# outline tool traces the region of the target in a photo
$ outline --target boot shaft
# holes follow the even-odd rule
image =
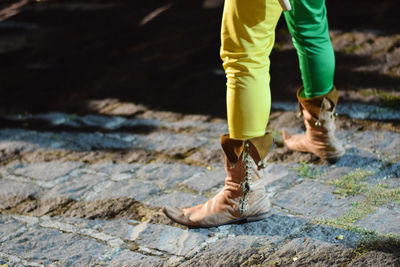
[[[224,188],[229,195],[230,198],[235,198],[240,197],[238,210],[239,209],[240,214],[246,212],[250,194],[252,177],[257,174],[256,171],[264,167],[263,162],[271,147],[273,142],[272,133],[268,133],[263,136],[254,138],[247,140],[237,140],[229,138],[229,135],[225,135],[221,136],[221,145],[225,155],[225,168],[227,175],[225,179],[225,186]],[[253,169],[253,162],[258,167]]]

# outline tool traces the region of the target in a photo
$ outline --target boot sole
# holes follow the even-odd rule
[[[192,229],[201,228],[209,228],[216,227],[224,225],[237,224],[241,224],[258,221],[265,219],[270,213],[271,212],[267,212],[252,216],[250,216],[234,220],[221,224],[214,225],[200,226],[187,226]]]
[[[229,221],[225,223],[213,225],[201,225],[195,226],[183,224],[175,220],[173,217],[169,216],[168,211],[167,213],[165,209],[162,209],[163,213],[172,221],[182,225],[184,225],[191,229],[206,228],[218,227],[219,226],[233,224],[243,224],[245,223],[259,221],[265,219],[270,213],[270,211],[262,213],[252,216],[241,218],[235,220]]]

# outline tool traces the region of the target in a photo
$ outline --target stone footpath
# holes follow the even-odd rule
[[[345,143],[346,155],[334,165],[328,165],[307,154],[289,151],[283,146],[279,131],[283,126],[292,132],[302,131],[301,120],[295,118],[295,103],[275,103],[274,107],[281,110],[272,112],[270,126],[276,138],[276,147],[270,154],[267,167],[262,172],[264,178],[260,181],[269,193],[273,206],[269,216],[258,222],[201,229],[189,229],[171,222],[162,213],[160,208],[165,204],[182,207],[201,203],[218,192],[224,182],[223,159],[219,146],[219,135],[227,132],[226,121],[198,115],[186,115],[148,110],[144,107],[124,103],[113,107],[114,113],[108,110],[108,115],[79,115],[53,112],[44,114],[3,116],[2,121],[7,125],[0,127],[0,266],[400,266],[400,130],[387,121],[400,120],[399,110],[369,105],[362,107],[350,104],[340,105],[337,136]],[[116,109],[132,109],[138,111],[132,116],[119,116]]]

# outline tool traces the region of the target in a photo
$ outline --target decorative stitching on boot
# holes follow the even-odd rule
[[[248,209],[248,203],[249,199],[252,175],[252,166],[250,154],[248,152],[249,145],[249,141],[246,140],[245,143],[241,161],[245,163],[245,174],[243,182],[240,184],[242,189],[243,194],[239,201],[239,209],[240,215],[243,215]]]

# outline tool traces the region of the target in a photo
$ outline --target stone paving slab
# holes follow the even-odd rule
[[[163,189],[168,189],[172,187],[177,183],[185,180],[191,178],[199,173],[208,172],[206,168],[202,167],[191,166],[183,164],[167,164],[153,163],[149,163],[138,170],[135,174],[139,179],[146,181],[151,182],[157,185]]]
[[[389,107],[384,107],[371,103],[367,104],[361,103],[353,103],[341,103],[337,106],[336,110],[338,114],[342,115],[346,115],[352,118],[358,119],[369,120],[400,120],[400,113],[397,109]],[[298,111],[298,106],[297,102],[286,102],[274,101],[270,104],[272,108],[277,110],[294,111]]]
[[[27,183],[7,180],[3,178],[0,178],[0,197],[2,200],[0,203],[0,209],[8,208],[14,206],[24,200],[31,196],[35,196],[42,192],[42,188],[37,185],[31,183]]]
[[[101,149],[146,149],[158,152],[171,153],[183,153],[192,149],[205,145],[210,142],[207,137],[200,135],[192,135],[168,133],[160,133],[156,132],[145,135],[141,134],[111,133],[104,133],[100,132],[90,133],[72,133],[68,132],[54,133],[48,132],[44,133],[24,130],[20,128],[19,133],[11,138],[14,142],[21,143],[20,147],[28,146],[23,151],[31,151],[34,149],[66,149],[80,151],[87,151]],[[0,134],[5,131],[4,137],[8,135],[7,129],[0,129]],[[13,144],[7,144],[8,147]],[[3,144],[2,146],[7,146]]]
[[[134,175],[139,168],[144,166],[142,165],[144,164],[131,163],[133,164],[121,163],[117,164],[108,162],[105,162],[101,163],[97,163],[86,166],[85,167],[89,169],[93,170],[97,173],[105,175],[111,177],[111,179],[116,180],[122,180],[134,177]]]
[[[24,224],[22,224],[18,221],[10,216],[4,216],[0,215],[0,243],[2,243],[14,237],[19,235],[21,232],[25,232],[27,230]]]
[[[261,221],[248,223],[245,224],[221,226],[217,228],[212,228],[208,230],[215,233],[218,235],[227,237],[242,236],[262,237],[269,241],[267,243],[276,245],[280,243],[291,235],[295,234],[304,228],[309,221],[309,219],[303,217],[295,216],[285,212],[275,210],[271,210],[271,214]]]
[[[208,244],[206,248],[191,259],[187,260],[183,260],[178,266],[191,266],[196,265],[200,263],[205,266],[239,266],[247,261],[252,255],[256,253],[258,248],[268,246],[268,239],[262,237],[252,236],[236,236],[222,239]]]
[[[95,127],[101,129],[114,130],[122,128],[148,127],[150,129],[161,128],[165,128],[180,132],[194,128],[198,131],[207,131],[207,137],[212,136],[209,134],[215,134],[218,138],[221,132],[228,132],[227,126],[225,122],[206,122],[205,119],[198,115],[196,116],[185,116],[177,121],[169,121],[152,118],[140,118],[140,117],[132,119],[121,116],[109,116],[94,114],[85,115],[81,117],[77,115],[72,115],[67,113],[57,112],[49,112],[51,113],[18,115],[11,115],[5,116],[6,118],[17,121],[38,120],[46,121],[50,124],[56,126],[65,126],[77,128],[82,128],[86,126],[91,127]]]
[[[64,176],[68,174],[74,170],[82,166],[84,164],[77,162],[46,162],[41,163],[35,163],[19,167],[13,171],[13,174],[20,175],[38,180],[52,180]]]
[[[67,266],[80,265],[88,265],[92,264],[105,253],[109,252],[111,248],[85,237],[67,233],[63,233],[57,230],[44,229],[37,226],[32,228],[20,236],[5,242],[0,245],[1,251],[13,255],[17,255],[22,258],[28,260],[41,263],[47,265],[57,262]]]
[[[131,180],[127,181],[125,180],[118,182],[108,181],[95,187],[93,191],[86,191],[86,194],[84,198],[85,201],[91,201],[95,200],[116,198],[125,197],[130,197],[136,200],[141,201],[148,198],[157,193],[160,192],[160,189],[152,184],[135,180]]]
[[[189,188],[198,192],[201,194],[204,192],[223,184],[226,176],[225,169],[220,167],[209,171],[206,169],[200,172],[200,171],[194,172],[190,179],[185,179],[185,181],[181,184],[183,184]]]
[[[72,178],[66,181],[55,186],[46,192],[42,197],[45,198],[54,198],[59,197],[76,200],[80,200],[87,194],[93,190],[98,185],[103,183],[108,179],[105,176],[88,174],[83,174],[83,175]]]
[[[139,245],[176,255],[181,256],[185,255],[193,250],[197,249],[201,243],[205,242],[207,237],[199,233],[168,226],[143,223],[136,226],[133,230],[130,236],[130,239],[135,240]]]
[[[332,193],[335,187],[310,181],[305,181],[302,183],[297,185],[290,189],[280,193],[271,201],[275,204],[290,211],[308,216],[324,219],[331,219],[336,218],[348,212],[352,208],[351,201],[339,198],[338,196]]]
[[[223,122],[210,122],[208,118],[183,116],[164,121],[144,113],[142,118],[135,119],[120,116],[76,115],[54,113],[35,118],[46,120],[55,126],[72,127],[77,131],[41,132],[23,129],[0,129],[0,153],[25,153],[39,150],[51,153],[62,150],[71,151],[126,151],[132,149],[142,149],[151,153],[158,153],[168,159],[160,162],[153,159],[130,163],[106,160],[99,162],[56,160],[32,162],[11,161],[0,166],[0,212],[8,211],[16,205],[28,205],[14,210],[15,215],[0,214],[0,264],[28,266],[185,266],[199,265],[223,266],[259,264],[289,266],[337,266],[349,262],[361,266],[366,263],[375,263],[387,256],[391,263],[396,261],[396,254],[377,250],[355,257],[353,253],[364,236],[362,230],[400,235],[397,222],[398,203],[388,203],[362,218],[353,225],[358,231],[316,223],[325,220],[334,221],[354,208],[353,203],[366,200],[362,195],[340,197],[330,183],[356,171],[369,173],[360,181],[370,186],[380,183],[394,189],[399,188],[399,146],[400,134],[395,132],[340,130],[337,135],[345,142],[346,155],[335,164],[270,162],[261,172],[263,179],[255,182],[264,186],[274,205],[270,213],[263,221],[223,226],[206,229],[181,229],[162,215],[159,208],[166,205],[185,207],[202,203],[222,187],[225,177],[218,137],[227,125]],[[141,128],[146,134],[119,130]],[[26,211],[33,207],[33,211],[22,213],[30,216],[20,216],[18,212]],[[125,214],[123,209],[144,214]],[[87,127],[95,131],[79,131],[80,127]],[[95,212],[100,206],[105,207],[101,213]],[[46,214],[58,214],[55,217],[42,216]],[[296,131],[302,130],[293,123]]]
[[[150,266],[155,267],[160,267],[165,266],[164,263],[165,263],[165,259],[158,257],[145,255],[143,254],[125,250],[125,251],[120,252],[117,256],[113,257],[111,261],[104,263],[104,265],[112,267],[146,267]]]
[[[110,116],[90,114],[80,117],[60,112],[50,112],[52,113],[38,114],[14,115],[5,116],[9,119],[16,120],[23,120],[38,119],[45,120],[54,125],[63,125],[75,127],[78,127],[83,125],[100,127],[106,129],[116,129],[124,126],[139,125],[163,126],[167,123],[156,119],[127,119],[121,116]],[[386,120],[400,120],[400,113],[395,108],[381,106],[371,103],[367,104],[363,103],[341,103],[337,108],[337,112],[355,119]],[[290,111],[297,111],[298,107],[297,102],[288,102],[272,101],[272,109]],[[193,126],[193,124],[201,125],[202,122],[188,116],[177,122],[169,123],[171,125],[177,124],[180,125]]]
[[[151,206],[158,207],[163,207],[167,205],[174,207],[177,207],[182,208],[200,204],[206,201],[207,199],[206,197],[195,194],[177,191],[169,193],[168,193],[157,196],[155,196],[145,200],[144,203]]]
[[[319,240],[331,244],[337,244],[345,247],[352,248],[356,247],[358,242],[361,238],[361,234],[351,231],[343,229],[328,226],[320,224],[316,224],[305,228],[303,231],[299,232],[298,237],[305,237],[310,238],[314,240]]]
[[[282,266],[337,266],[335,267],[344,266],[352,257],[352,249],[344,247],[343,246],[309,238],[295,238],[282,246],[279,250],[269,254],[267,258],[263,263],[263,265]]]
[[[386,205],[378,208],[375,212],[371,214],[367,217],[357,222],[356,221],[356,225],[363,228],[374,230],[380,233],[389,234],[395,234],[400,236],[400,203],[390,203]]]

